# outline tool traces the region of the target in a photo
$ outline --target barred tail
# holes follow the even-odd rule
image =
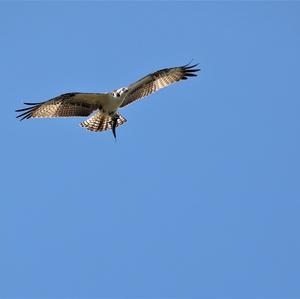
[[[85,127],[87,129],[91,131],[98,132],[113,129],[114,119],[116,119],[116,127],[117,127],[123,124],[127,121],[120,113],[116,112],[112,115],[109,115],[100,111],[80,124],[81,127]]]

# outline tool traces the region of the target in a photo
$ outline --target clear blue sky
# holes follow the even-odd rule
[[[299,82],[300,60],[300,3],[294,2],[125,2],[26,2],[4,2],[0,3],[1,125],[0,275],[0,298],[300,298],[300,216],[300,88]],[[121,112],[129,121],[118,130],[118,141],[114,141],[111,132],[91,133],[79,127],[80,118],[66,119],[16,121],[14,109],[23,107],[22,101],[38,102],[66,92],[104,92],[127,85],[157,69],[185,64],[192,59],[200,64],[202,70],[200,76],[178,83],[132,105]]]

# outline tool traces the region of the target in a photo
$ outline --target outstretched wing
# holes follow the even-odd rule
[[[194,73],[200,70],[194,68],[199,64],[192,65],[188,64],[180,67],[168,68],[157,71],[148,75],[136,82],[128,86],[128,92],[123,103],[122,102],[121,108],[133,102],[134,101],[142,98],[149,95],[154,92],[180,80],[184,80],[191,76],[198,76]]]
[[[16,112],[22,112],[16,117],[22,119],[36,118],[42,118],[63,117],[86,116],[90,115],[93,111],[100,107],[104,97],[106,96],[105,94],[89,93],[67,93],[44,102],[38,103],[23,103],[31,107],[16,110]]]

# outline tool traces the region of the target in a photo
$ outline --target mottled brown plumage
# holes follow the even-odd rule
[[[121,108],[131,103],[136,100],[140,99],[151,94],[152,93],[157,91],[162,88],[167,87],[167,86],[180,80],[184,80],[191,76],[198,76],[194,73],[201,69],[194,69],[198,64],[192,65],[188,64],[180,67],[170,68],[166,68],[150,74],[141,79],[134,83],[128,86],[128,92],[123,103],[122,102]]]
[[[35,118],[41,118],[64,117],[87,116],[91,114],[92,112],[98,108],[97,100],[95,102],[95,94],[79,93],[68,93],[59,96],[48,101],[43,102],[39,103],[23,103],[30,106],[30,107],[22,109],[16,110],[16,112],[23,112],[16,117],[18,118],[24,119]]]
[[[72,117],[81,116],[87,116],[97,110],[96,114],[80,124],[81,126],[86,128],[91,131],[98,132],[111,129],[116,137],[115,128],[125,123],[126,119],[117,112],[118,108],[124,107],[131,103],[178,81],[188,79],[186,78],[198,75],[194,74],[200,70],[195,68],[198,64],[192,65],[188,64],[180,67],[167,68],[157,71],[146,76],[134,83],[126,87],[115,90],[109,93],[82,93],[76,92],[63,94],[47,101],[38,103],[23,103],[29,107],[17,110],[20,114],[16,117],[21,119],[20,120],[32,118]]]

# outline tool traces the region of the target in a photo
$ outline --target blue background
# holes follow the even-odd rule
[[[300,242],[299,231],[300,194],[299,121],[300,99],[299,71],[300,67],[300,3],[294,2],[87,2],[26,2],[0,3],[1,125],[0,298],[300,298]],[[77,125],[83,119],[37,119],[20,122],[15,119],[15,108],[22,108],[22,101],[40,102],[66,92],[104,92],[130,84],[153,70],[186,64],[192,59],[199,63],[202,70],[200,75],[167,88],[120,111],[129,121],[118,130],[117,143],[110,132],[98,133],[88,132]]]

